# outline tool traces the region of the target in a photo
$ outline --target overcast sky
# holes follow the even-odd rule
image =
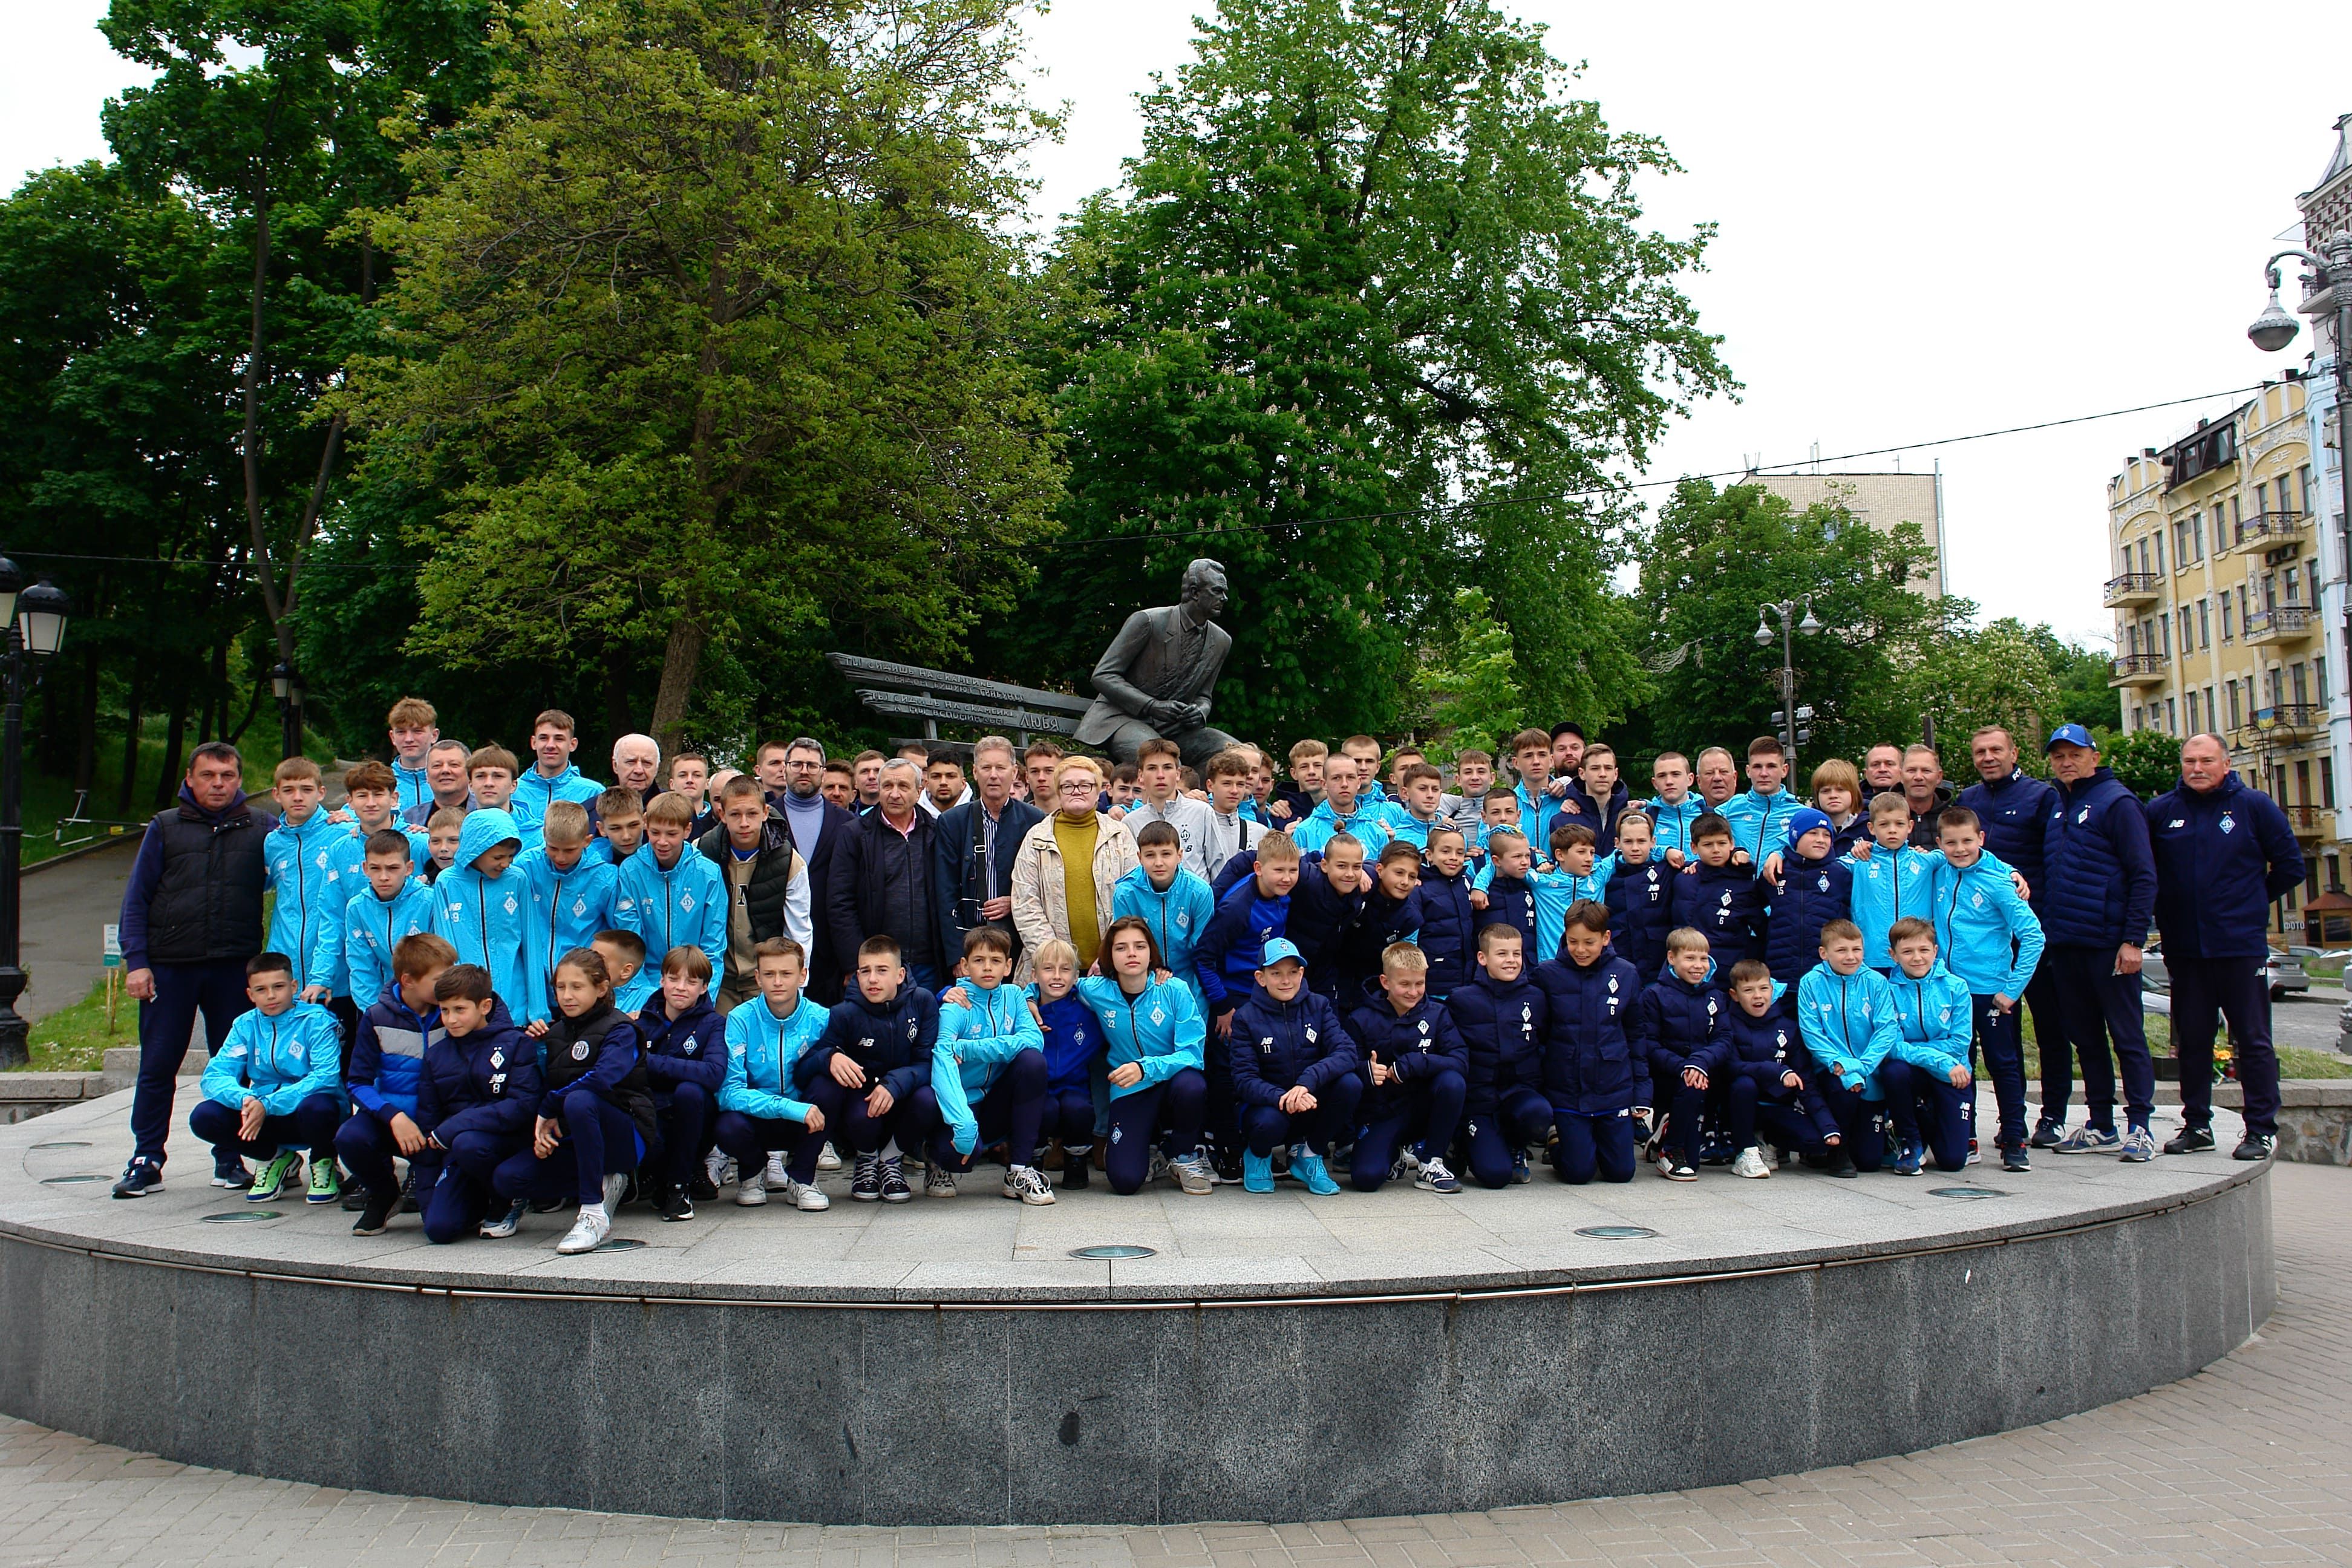
[[[1688,172],[1649,187],[1651,221],[1672,233],[1711,219],[1721,228],[1706,270],[1686,284],[1745,390],[1739,401],[1703,405],[1661,445],[1648,478],[1738,468],[1750,453],[1774,463],[1940,438],[2247,386],[2303,359],[2307,333],[2284,356],[2258,354],[2242,332],[2263,301],[2259,268],[2333,148],[2333,120],[2351,108],[2352,10],[2325,5],[2237,15],[2205,5],[1982,5],[1962,9],[1877,5],[1590,6],[1561,0],[1505,0],[1517,15],[1548,25],[1556,55],[1589,63],[1582,87],[1616,127],[1659,135]],[[1950,591],[2079,638],[2108,639],[2104,486],[2125,457],[2231,405],[2225,398],[2059,430],[1902,453],[1907,471],[1943,463]],[[1064,0],[1029,29],[1040,98],[1071,108],[1066,140],[1035,155],[1041,224],[1117,179],[1139,136],[1135,94],[1186,58],[1202,0]],[[0,71],[0,174],[103,153],[97,108],[132,76],[91,29],[103,0],[16,5]]]

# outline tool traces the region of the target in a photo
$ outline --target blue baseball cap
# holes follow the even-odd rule
[[[2067,743],[2095,751],[2096,744],[2087,729],[2079,723],[2070,722],[2061,725],[2052,732],[2045,743],[2045,754],[2057,744]]]
[[[1787,842],[1792,847],[1808,832],[1816,829],[1834,831],[1834,825],[1826,814],[1815,808],[1806,807],[1799,810],[1790,816],[1787,830]]]
[[[1265,942],[1259,968],[1270,968],[1283,960],[1297,961],[1304,968],[1305,961],[1303,955],[1297,944],[1285,938],[1274,938]]]

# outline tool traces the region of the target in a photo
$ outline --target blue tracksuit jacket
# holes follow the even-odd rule
[[[1466,1058],[1465,1114],[1493,1117],[1505,1092],[1522,1088],[1544,1090],[1544,1044],[1549,1015],[1545,994],[1525,973],[1509,983],[1497,982],[1482,970],[1449,997],[1445,1007],[1464,1044]]]
[[[511,865],[496,879],[486,879],[475,866],[482,855],[508,841],[520,842],[511,817],[502,809],[488,808],[469,813],[461,830],[457,861],[431,885],[436,895],[432,930],[456,947],[459,962],[478,964],[488,970],[497,996],[520,1016],[526,1012],[531,993],[523,954],[529,888],[524,875]]]
[[[1518,828],[1527,837],[1531,848],[1538,859],[1548,854],[1550,830],[1560,813],[1560,802],[1546,792],[1533,796],[1523,780],[1514,787],[1519,810]]]
[[[1420,920],[1417,941],[1429,963],[1429,994],[1444,999],[1475,974],[1475,932],[1483,921],[1469,901],[1470,885],[1466,873],[1446,878],[1433,866],[1423,865],[1420,892]]]
[[[378,999],[359,1018],[346,1078],[349,1095],[360,1111],[387,1125],[395,1113],[417,1117],[418,1081],[429,1046],[443,1036],[437,1007],[421,1016],[407,1006],[395,983],[380,989]]]
[[[534,763],[529,763],[518,779],[506,809],[514,816],[527,849],[541,845],[541,826],[548,805],[560,799],[592,806],[605,786],[583,775],[575,765],[569,764],[552,780],[541,774]]]
[[[1147,921],[1159,945],[1162,964],[1196,993],[1196,1000],[1205,1007],[1206,998],[1199,976],[1195,952],[1218,906],[1208,883],[1192,871],[1180,866],[1167,890],[1153,889],[1149,873],[1139,866],[1124,874],[1114,887],[1113,918],[1138,916]]]
[[[1798,1017],[1804,1041],[1814,1060],[1848,1089],[1862,1088],[1865,1100],[1884,1098],[1875,1076],[1878,1068],[1893,1051],[1899,1034],[1895,1004],[1889,983],[1866,966],[1849,976],[1840,976],[1825,963],[1816,963],[1799,984]]]
[[[1359,1068],[1361,1058],[1329,999],[1303,987],[1292,1002],[1279,1002],[1260,987],[1236,1009],[1231,1037],[1231,1057],[1235,1097],[1241,1104],[1274,1109],[1286,1092],[1297,1086],[1316,1093]]]
[[[240,1109],[247,1097],[259,1098],[268,1116],[287,1115],[313,1094],[341,1095],[340,1033],[332,1015],[319,1004],[298,1002],[274,1017],[254,1008],[240,1016],[231,1028],[224,1048],[211,1057],[200,1081],[204,1096],[231,1109]]]
[[[1130,997],[1113,977],[1082,977],[1073,994],[1094,1012],[1107,1044],[1107,1067],[1111,1068],[1135,1062],[1143,1073],[1136,1086],[1108,1088],[1112,1100],[1158,1086],[1185,1068],[1203,1068],[1206,1021],[1195,1008],[1191,990],[1172,983],[1155,983]]]
[[[1895,1058],[1948,1083],[1951,1068],[1970,1066],[1972,1030],[1970,985],[1948,971],[1940,960],[1924,976],[1915,979],[1898,970],[1889,982],[1897,1011],[1898,1033],[1892,1048]]]
[[[1653,858],[1663,860],[1667,851],[1679,849],[1686,858],[1696,855],[1690,838],[1690,829],[1699,817],[1708,813],[1705,802],[1695,794],[1687,794],[1680,803],[1670,804],[1654,795],[1643,804],[1643,808],[1652,818],[1655,831]]]
[[[446,1150],[460,1135],[470,1132],[520,1142],[528,1139],[544,1089],[536,1044],[523,1037],[502,1007],[494,1009],[486,1025],[465,1037],[441,1036],[428,1046],[419,1076],[416,1121],[419,1128]]]
[[[2099,767],[2086,779],[2059,789],[2059,809],[2050,817],[2044,843],[2045,866],[2042,906],[2045,935],[2052,945],[2095,948],[2144,944],[2154,912],[2157,880],[2146,816],[2139,802],[2108,768]]]
[[[2260,959],[2268,955],[2267,905],[2305,880],[2305,861],[2284,812],[2268,795],[2250,788],[2231,771],[2212,792],[2200,793],[2182,784],[2148,805],[2145,811],[2157,875],[2155,918],[2168,959]]]
[[[322,807],[299,825],[283,822],[267,835],[264,848],[269,889],[277,895],[267,938],[267,951],[283,953],[293,963],[297,989],[310,984],[331,984],[341,973],[332,972],[325,981],[309,973],[321,935],[351,896],[352,887],[342,879],[333,841],[348,837],[348,826],[331,823]]]
[[[1678,874],[1654,857],[1638,864],[1617,858],[1602,897],[1611,917],[1611,945],[1647,980],[1661,976],[1666,963],[1665,942],[1675,924],[1673,902]]]
[[[1294,893],[1270,898],[1262,895],[1254,874],[1244,877],[1222,898],[1194,955],[1200,988],[1213,1014],[1227,1013],[1253,986],[1265,942],[1286,935]]]
[[[551,980],[555,965],[567,952],[590,945],[598,931],[615,929],[616,869],[609,864],[594,863],[584,851],[571,869],[558,869],[543,844],[520,855],[515,865],[526,880],[530,897],[525,908],[525,960],[531,993],[526,1002],[527,1018],[535,1021],[552,1016]],[[655,952],[648,941],[647,966],[657,973],[663,954]]]
[[[881,1004],[868,1003],[859,992],[835,1006],[816,1044],[799,1058],[797,1082],[805,1085],[826,1071],[836,1054],[845,1055],[865,1068],[869,1088],[877,1081],[888,1088],[894,1100],[901,1101],[929,1081],[940,1024],[940,1007],[932,993],[912,984],[902,985],[897,996]]]
[[[1386,805],[1366,795],[1359,798],[1354,809],[1344,819],[1338,815],[1328,799],[1318,805],[1310,815],[1291,831],[1302,852],[1314,853],[1321,851],[1332,837],[1344,831],[1361,841],[1368,867],[1393,836]]]
[[[1931,919],[1933,884],[1937,868],[1944,863],[1941,855],[1906,845],[1891,851],[1873,842],[1867,860],[1851,861],[1852,876],[1849,887],[1850,917],[1862,931],[1865,966],[1884,972],[1893,967],[1887,934],[1895,921],[1906,918]],[[1775,969],[1777,977],[1791,979]]]
[[[1043,1038],[1039,1025],[1030,1014],[1025,988],[1006,984],[985,990],[966,980],[967,1005],[941,1005],[932,1056],[930,1079],[943,1123],[960,1152],[968,1153],[976,1144],[978,1126],[974,1106],[990,1091],[1004,1070],[1023,1050],[1042,1050]],[[1012,1152],[1025,1163],[1029,1151]]]
[[[343,834],[329,838],[328,848],[334,874],[333,882],[347,894],[338,902],[331,897],[317,925],[311,951],[300,957],[309,966],[302,984],[328,985],[331,994],[363,999],[375,995],[383,982],[365,974],[353,979],[345,923],[354,898],[373,893],[364,873],[366,831],[356,824],[343,825]],[[428,837],[423,830],[403,826],[399,828],[409,840],[412,867],[420,869],[430,863]],[[419,876],[410,885],[421,889],[425,885]]]
[[[1405,1111],[1412,1097],[1437,1075],[1450,1069],[1466,1079],[1469,1066],[1466,1047],[1444,1005],[1426,997],[1402,1016],[1384,997],[1351,1013],[1347,1026],[1360,1060],[1368,1064],[1374,1056],[1401,1075],[1402,1080],[1374,1086],[1367,1070],[1359,1119],[1365,1125]]]
[[[1731,826],[1735,849],[1744,851],[1752,858],[1751,875],[1785,839],[1789,820],[1806,805],[1785,786],[1767,795],[1752,789],[1738,793],[1726,802],[1719,813]]]
[[[1696,1068],[1712,1075],[1720,1071],[1727,1050],[1725,1034],[1733,1003],[1714,984],[1705,981],[1695,984],[1671,974],[1644,987],[1636,1007],[1633,1035],[1652,1073],[1675,1079],[1686,1068]],[[1637,1083],[1637,1100],[1646,1102],[1648,1096],[1640,1092],[1650,1085]]]
[[[2010,869],[1990,857],[1983,856],[1964,870],[1940,858],[1932,888],[1931,905],[1942,963],[1979,994],[2004,994],[2014,999],[2021,997],[2040,960],[2045,938],[2038,918],[2016,892]]]
[[[396,799],[395,815],[429,805],[434,798],[425,771],[422,768],[411,770],[394,759],[391,766],[395,778]]]
[[[1592,1117],[1629,1114],[1638,1098],[1646,1098],[1646,1072],[1638,1077],[1632,1029],[1642,983],[1630,963],[1607,950],[1590,966],[1578,965],[1565,956],[1535,965],[1531,978],[1545,998],[1543,1089],[1556,1110]]]
[[[720,1109],[760,1120],[804,1121],[811,1106],[795,1093],[800,1085],[796,1067],[803,1055],[814,1047],[828,1026],[828,1010],[802,994],[789,1015],[778,1019],[763,996],[755,996],[736,1006],[725,1018],[726,1069],[718,1096]]]
[[[319,937],[321,949],[331,942],[341,949],[341,984],[354,997],[380,995],[393,981],[393,953],[401,939],[430,931],[436,896],[430,885],[413,876],[389,901],[379,899],[363,875],[346,883],[357,889],[333,921],[321,922]],[[310,967],[310,984],[331,984],[322,976],[331,972],[323,951],[314,952]]]
[[[1674,896],[1674,925],[1696,929],[1709,939],[1711,956],[1724,968],[1743,958],[1764,958],[1767,949],[1767,927],[1763,888],[1751,868],[1728,862],[1717,868],[1701,865],[1676,877]]]
[[[619,867],[612,907],[615,929],[629,930],[646,941],[647,971],[657,974],[666,953],[679,945],[694,945],[704,952],[713,967],[709,991],[715,999],[724,972],[728,940],[729,902],[724,873],[688,846],[682,847],[677,861],[666,869],[659,866],[649,845]]]
[[[1768,885],[1766,959],[1774,976],[1798,976],[1818,961],[1821,928],[1830,921],[1852,918],[1853,868],[1832,856],[1811,861],[1800,858],[1792,847],[1784,848],[1780,880]]]

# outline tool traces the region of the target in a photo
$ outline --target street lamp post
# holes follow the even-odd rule
[[[289,663],[282,661],[273,667],[271,673],[272,689],[278,702],[281,720],[281,758],[290,758],[300,753],[301,721],[300,711],[304,688],[302,678]]]
[[[70,605],[68,596],[43,578],[28,590],[14,563],[0,556],[0,622],[6,625],[5,717],[0,717],[0,1069],[21,1068],[28,1062],[28,1026],[15,1008],[27,981],[21,966],[20,940],[22,846],[22,712],[27,687],[27,654],[34,661],[31,684],[37,685],[41,662],[58,651]]]
[[[1759,607],[1759,622],[1754,636],[1758,646],[1769,647],[1774,635],[1767,618],[1778,620],[1783,657],[1779,680],[1783,716],[1783,737],[1790,751],[1790,765],[1793,773],[1797,730],[1794,693],[1796,682],[1793,668],[1793,634],[1817,636],[1822,627],[1812,613],[1811,595],[1802,598],[1767,603]],[[1797,616],[1801,605],[1803,612],[1801,621]]]

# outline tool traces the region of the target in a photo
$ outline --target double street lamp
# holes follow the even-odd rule
[[[1769,621],[1778,620],[1783,657],[1779,680],[1783,713],[1783,739],[1790,752],[1790,768],[1794,768],[1794,752],[1798,740],[1797,719],[1794,699],[1796,681],[1793,667],[1793,635],[1800,634],[1810,637],[1818,635],[1824,628],[1813,614],[1811,595],[1800,599],[1769,602],[1759,606],[1759,621],[1753,638],[1759,647],[1769,648],[1774,635]],[[1797,617],[1801,606],[1803,612],[1801,621]]]
[[[28,1060],[27,1025],[15,1008],[26,983],[20,961],[22,837],[22,719],[29,666],[30,684],[37,686],[43,663],[59,650],[71,605],[68,596],[44,578],[26,589],[22,574],[13,563],[0,556],[0,623],[7,626],[5,719],[0,719],[0,1069],[24,1067]]]

